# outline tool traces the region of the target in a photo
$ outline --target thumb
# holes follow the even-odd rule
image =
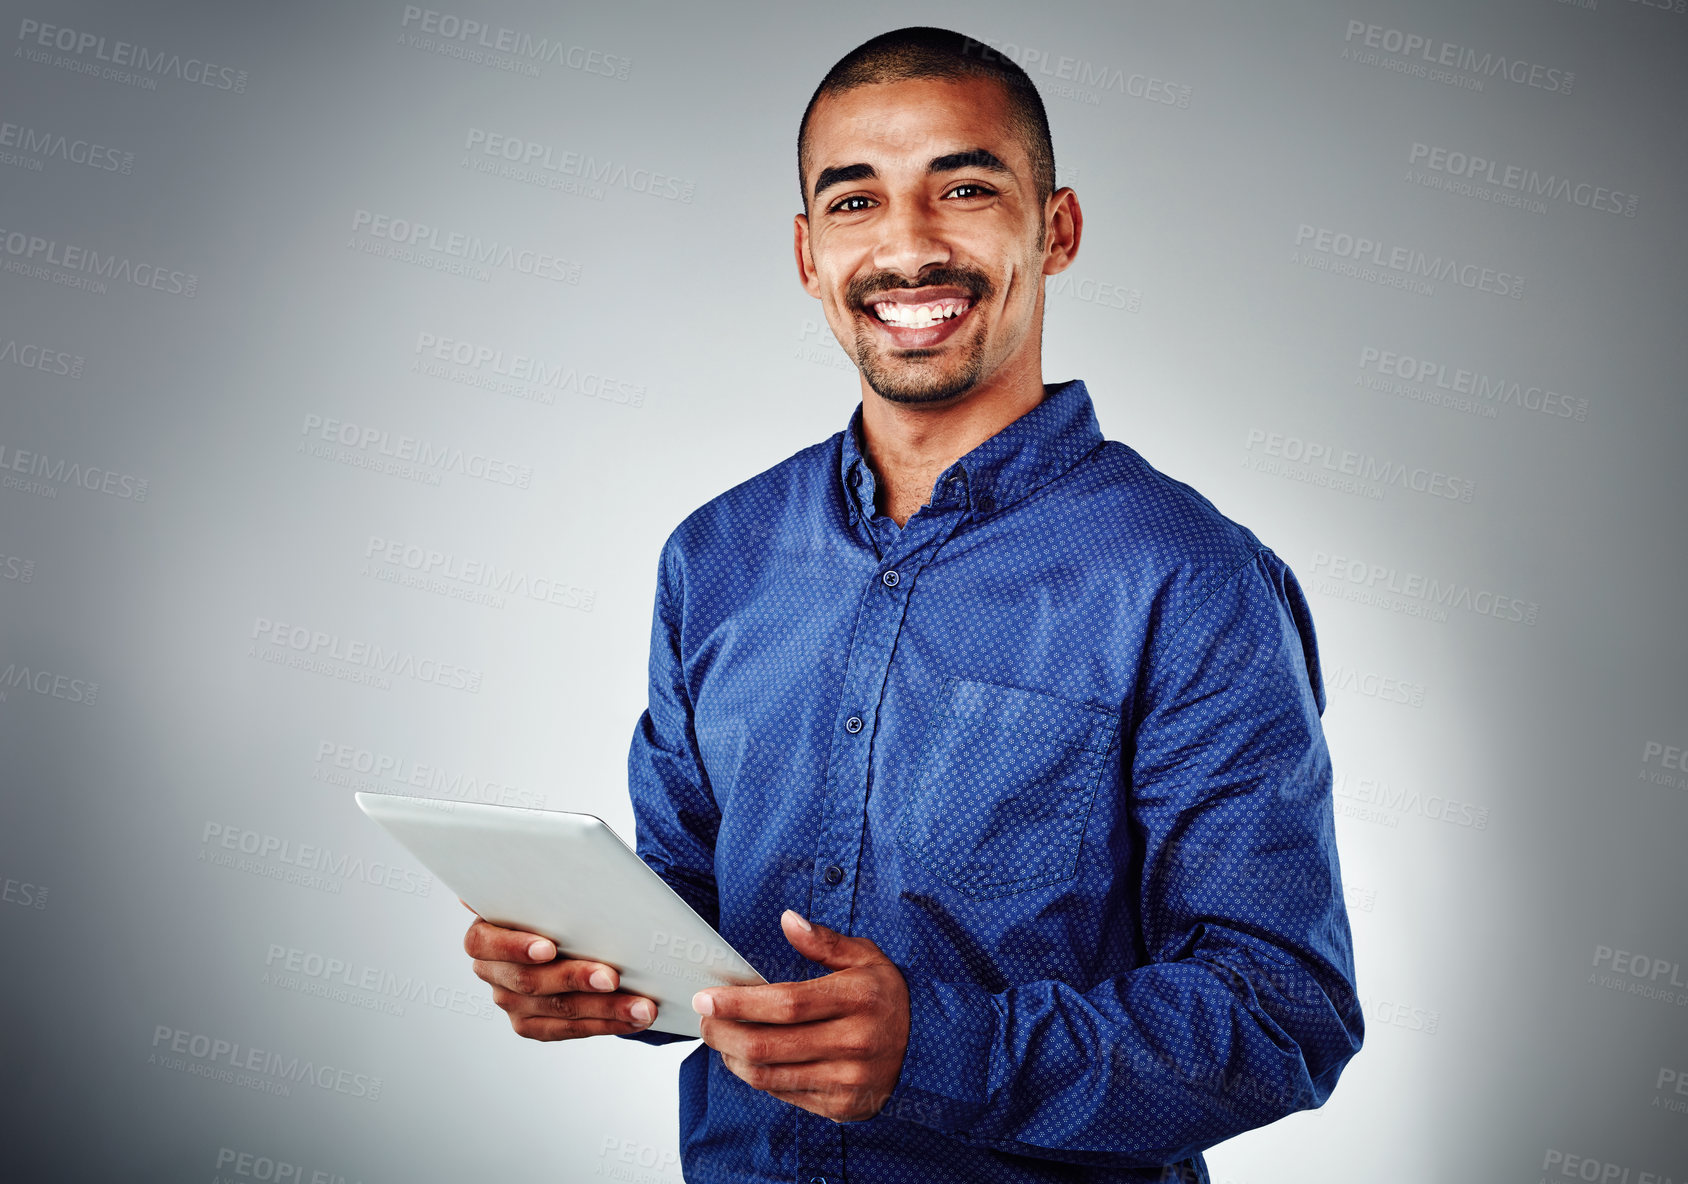
[[[795,910],[787,909],[781,916],[782,929],[791,946],[806,958],[833,970],[840,970],[885,961],[885,955],[871,939],[842,934],[826,926],[810,922]]]

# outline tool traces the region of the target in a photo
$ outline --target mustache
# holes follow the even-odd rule
[[[951,267],[937,267],[923,273],[912,282],[895,273],[879,272],[853,280],[847,286],[845,294],[847,301],[858,307],[864,307],[869,297],[888,291],[913,289],[934,286],[954,286],[966,291],[975,303],[988,299],[994,292],[995,286],[987,275],[977,270]]]

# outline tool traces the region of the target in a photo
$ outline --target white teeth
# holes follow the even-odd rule
[[[964,301],[945,301],[939,303],[920,305],[906,305],[893,302],[883,302],[873,306],[875,314],[884,322],[907,328],[927,328],[942,320],[958,316],[969,307]]]

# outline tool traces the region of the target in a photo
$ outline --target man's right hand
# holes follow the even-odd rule
[[[464,949],[473,959],[473,973],[493,986],[493,1001],[508,1014],[515,1033],[532,1040],[549,1041],[600,1035],[630,1034],[645,1030],[656,1016],[656,1004],[648,998],[618,991],[619,977],[614,968],[599,962],[561,958],[553,941],[535,934],[493,925],[477,917],[465,934]]]

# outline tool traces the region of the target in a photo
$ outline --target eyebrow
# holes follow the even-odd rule
[[[976,147],[932,158],[926,172],[933,174],[969,169],[978,169],[1012,177],[1013,171],[993,153],[985,149]],[[818,199],[821,193],[835,186],[878,177],[872,164],[856,163],[848,165],[827,167],[818,173],[812,197]]]
[[[843,166],[831,166],[821,171],[817,178],[813,195],[817,200],[822,192],[839,185],[877,177],[877,173],[871,164],[857,163]]]
[[[938,157],[929,162],[928,174],[969,169],[979,169],[1012,177],[1012,170],[994,154],[983,148],[972,148]]]

